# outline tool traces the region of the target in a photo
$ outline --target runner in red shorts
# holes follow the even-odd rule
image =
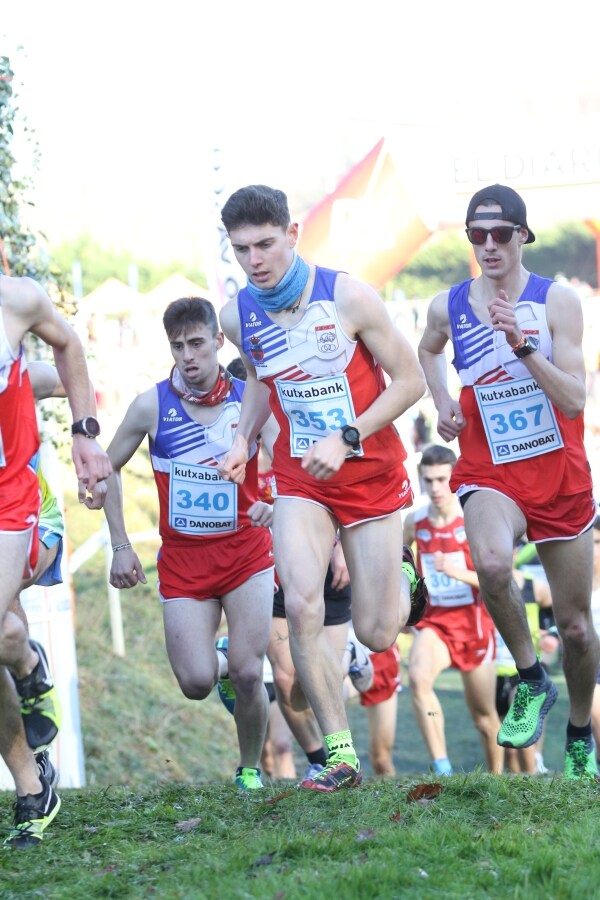
[[[31,463],[39,444],[35,407],[22,342],[27,333],[33,333],[53,348],[56,365],[67,394],[74,420],[73,458],[78,476],[91,491],[111,472],[108,457],[94,439],[89,439],[81,429],[89,413],[89,382],[83,349],[75,332],[57,312],[45,291],[30,278],[16,278],[0,275],[0,668],[0,753],[15,782],[17,797],[14,827],[4,844],[17,847],[40,844],[45,830],[60,809],[60,801],[52,786],[38,767],[23,726],[21,711],[33,711],[48,689],[45,679],[48,669],[37,645],[29,643],[26,625],[12,607],[23,581],[33,576],[38,559],[39,545],[37,529],[40,506],[40,491],[37,475]]]
[[[459,438],[460,455],[450,483],[464,507],[465,527],[483,598],[516,664],[520,678],[516,694],[497,737],[503,747],[525,748],[539,740],[544,718],[556,700],[557,690],[537,660],[520,593],[511,574],[514,542],[524,533],[535,543],[549,583],[563,648],[563,663],[570,704],[566,743],[565,778],[596,778],[597,768],[591,724],[591,707],[600,656],[600,644],[590,616],[593,547],[591,528],[595,515],[590,468],[583,443],[586,373],[582,349],[583,319],[580,298],[571,285],[561,284],[528,272],[522,264],[523,248],[534,241],[523,198],[510,187],[497,184],[480,189],[468,202],[466,230],[482,274],[434,297],[418,351],[438,413],[438,433],[447,441]],[[448,392],[445,349],[448,340],[454,347],[454,364],[462,385],[459,402]]]
[[[410,558],[398,559],[394,551],[401,541],[401,509],[412,503],[412,492],[404,464],[406,452],[392,423],[421,397],[425,386],[420,366],[409,343],[392,324],[383,302],[371,287],[340,272],[309,265],[295,252],[299,225],[292,222],[284,192],[258,184],[235,191],[221,211],[235,256],[249,279],[246,288],[222,309],[221,323],[228,337],[238,348],[247,368],[247,388],[234,445],[218,468],[223,476],[235,482],[243,481],[248,449],[272,409],[280,429],[273,456],[276,491],[273,530],[277,570],[285,594],[292,655],[302,688],[313,709],[330,753],[324,770],[301,783],[302,788],[328,792],[360,784],[362,778],[344,706],[340,665],[324,633],[323,586],[332,545],[338,526],[350,574],[353,596],[353,621],[359,641],[380,652],[393,644],[401,627],[420,616],[426,603],[424,586]],[[373,573],[386,573],[378,582],[377,601],[373,602]]]
[[[495,703],[496,678],[494,624],[482,601],[466,537],[460,502],[450,488],[450,480],[457,457],[449,447],[431,445],[423,451],[419,465],[419,474],[429,502],[406,516],[404,528],[404,543],[416,544],[419,564],[427,581],[430,598],[428,610],[416,627],[409,659],[409,676],[413,711],[430,756],[432,773],[440,775],[453,774],[446,743],[443,709],[434,688],[438,676],[450,666],[461,673],[467,707],[481,738],[488,771],[501,773],[503,755],[496,738],[500,724]]]
[[[114,550],[110,581],[116,588],[130,588],[146,580],[139,558],[130,544],[124,521],[120,472],[147,436],[149,440],[150,457],[159,498],[159,530],[162,542],[157,561],[159,597],[162,603],[167,652],[181,691],[190,699],[203,700],[219,682],[219,692],[233,703],[241,760],[234,779],[242,791],[263,788],[259,764],[268,718],[268,700],[263,683],[263,662],[269,640],[273,595],[273,555],[270,529],[271,507],[258,499],[257,447],[252,445],[246,480],[242,486],[222,480],[215,466],[231,446],[236,431],[245,384],[220,367],[217,354],[224,341],[212,303],[202,298],[184,298],[170,303],[162,319],[175,363],[170,376],[134,399],[108,448],[115,474],[109,481],[105,510]],[[227,620],[228,638],[215,643],[223,611]]]

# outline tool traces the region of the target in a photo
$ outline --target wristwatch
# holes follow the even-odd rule
[[[356,452],[360,451],[360,434],[357,428],[353,426],[345,425],[340,429],[343,442]]]
[[[512,349],[512,351],[517,358],[523,358],[538,350],[537,344],[528,336],[523,336],[516,345]]]
[[[71,431],[72,435],[81,434],[91,439],[98,437],[100,433],[100,425],[97,419],[92,416],[88,416],[73,423],[71,427]]]

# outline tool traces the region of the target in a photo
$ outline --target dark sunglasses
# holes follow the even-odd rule
[[[514,232],[521,229],[522,225],[515,225],[511,226],[497,226],[490,229],[486,229],[479,227],[466,228],[465,231],[470,242],[474,245],[485,245],[488,235],[491,235],[494,242],[498,244],[506,244],[510,242]]]

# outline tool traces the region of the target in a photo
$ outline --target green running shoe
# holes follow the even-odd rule
[[[567,738],[564,774],[564,779],[574,780],[595,779],[598,775],[595,744],[592,736],[584,738]]]
[[[497,741],[500,746],[518,749],[529,747],[535,743],[541,735],[544,718],[556,701],[558,694],[557,688],[547,676],[543,682],[536,682],[520,681],[517,686],[516,694],[498,733]]]
[[[21,702],[20,706],[28,745],[36,753],[42,752],[49,746],[56,736],[61,724],[61,710],[57,691],[49,667],[45,651],[41,644],[34,640],[30,640],[31,647],[38,654],[39,660],[33,671],[27,676],[20,680],[13,677],[14,683]]]
[[[243,791],[251,791],[263,789],[264,785],[262,781],[260,769],[248,767],[238,767],[236,771],[235,782],[238,788]]]
[[[15,826],[4,842],[4,846],[10,848],[26,848],[40,843],[43,838],[44,831],[58,813],[61,803],[60,799],[44,776],[40,774],[40,778],[43,788],[41,795],[26,795],[22,797],[17,796],[17,800],[14,805],[15,815]]]
[[[403,547],[402,568],[411,583],[411,608],[409,616],[406,622],[406,626],[412,626],[418,623],[426,613],[429,601],[429,593],[424,578],[420,575],[413,552],[409,546],[405,545]]]
[[[223,676],[218,680],[217,685],[218,694],[221,701],[228,711],[233,715],[235,708],[236,695],[231,682],[228,676]],[[225,636],[218,639],[216,643],[216,649],[222,653],[227,659],[228,651],[228,637]]]

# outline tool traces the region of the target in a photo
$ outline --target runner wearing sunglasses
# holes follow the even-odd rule
[[[563,662],[570,704],[566,743],[565,778],[592,778],[598,773],[591,729],[591,707],[600,653],[590,614],[593,551],[591,526],[595,518],[590,470],[584,447],[585,368],[582,350],[583,321],[580,300],[574,289],[528,272],[522,264],[523,246],[536,240],[528,225],[524,200],[512,188],[497,184],[478,191],[467,206],[466,231],[482,274],[437,295],[430,305],[426,327],[418,353],[438,412],[438,432],[446,442],[458,438],[460,456],[449,483],[463,505],[466,532],[482,595],[500,633],[515,660],[520,678],[514,700],[498,734],[499,745],[523,749],[537,742],[545,716],[556,700],[557,690],[537,661],[521,598],[512,576],[512,550],[515,539],[525,532],[536,545],[554,600],[555,616],[563,644]],[[462,387],[458,402],[448,391],[445,345],[452,341],[455,365]]]

